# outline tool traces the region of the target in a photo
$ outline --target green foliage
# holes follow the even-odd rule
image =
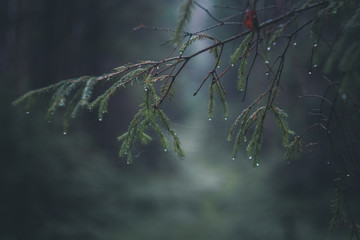
[[[163,130],[172,137],[174,143],[173,148],[174,150],[180,158],[184,158],[185,156],[183,149],[181,148],[181,144],[179,139],[174,129],[170,125],[170,120],[162,110],[155,105],[155,104],[159,98],[156,94],[153,86],[149,83],[147,83],[146,88],[146,92],[145,96],[144,101],[140,106],[139,112],[135,114],[133,119],[130,123],[127,132],[122,135],[118,137],[118,141],[122,142],[119,153],[119,157],[125,157],[128,164],[133,161],[133,152],[135,151],[137,139],[139,139],[142,144],[147,144],[153,139],[145,132],[150,126],[157,133],[160,138],[161,144],[165,152],[169,148],[169,144],[166,136]]]
[[[254,42],[255,32],[246,32],[222,41],[214,37],[199,32],[191,34],[186,42],[183,37],[183,28],[190,19],[195,2],[191,0],[186,0],[181,7],[179,21],[174,34],[174,42],[177,43],[173,53],[179,50],[180,56],[170,56],[160,61],[144,61],[134,64],[124,65],[114,69],[110,73],[99,76],[86,76],[75,79],[66,80],[47,87],[29,92],[14,102],[15,105],[26,102],[26,110],[32,106],[37,96],[44,93],[52,93],[49,107],[46,116],[50,120],[59,107],[67,107],[64,116],[64,131],[68,129],[70,118],[76,117],[80,109],[85,107],[91,111],[98,109],[98,117],[100,121],[108,110],[108,105],[110,97],[129,84],[138,83],[144,87],[145,96],[138,112],[130,123],[127,132],[118,138],[122,143],[119,153],[120,157],[126,157],[128,162],[132,161],[132,155],[138,140],[143,144],[147,144],[153,139],[145,132],[150,128],[157,133],[164,149],[169,149],[167,135],[171,136],[174,143],[174,149],[181,159],[184,155],[179,140],[171,126],[168,118],[159,106],[165,98],[172,95],[174,89],[173,85],[176,78],[190,59],[204,52],[208,52],[214,55],[216,62],[213,70],[209,72],[199,88],[210,78],[208,114],[212,119],[215,103],[216,94],[227,119],[228,113],[228,108],[225,96],[226,92],[221,83],[220,79],[227,70],[218,75],[217,68],[220,64],[223,52],[224,45],[239,39],[243,40],[231,55],[230,60],[230,65],[239,64],[237,88],[242,90],[258,57],[267,60],[269,56],[268,48],[284,33],[286,27],[298,16],[289,13],[287,23],[274,22],[272,26],[268,21],[263,23],[274,28],[267,30],[264,40],[258,35]],[[301,137],[296,137],[290,144],[289,137],[294,134],[289,128],[286,119],[287,115],[284,111],[273,104],[280,85],[280,78],[283,69],[286,47],[283,54],[277,57],[273,66],[267,66],[271,81],[269,88],[247,107],[236,119],[229,132],[228,140],[230,141],[233,134],[237,132],[234,140],[233,157],[237,156],[240,144],[250,138],[246,148],[249,158],[252,158],[255,167],[258,163],[258,156],[262,147],[264,126],[267,112],[273,114],[281,133],[283,146],[286,150],[285,159],[299,158],[301,150]],[[314,19],[303,25],[300,29],[312,24],[311,31],[317,42],[321,37],[325,17],[333,11],[338,11],[344,4],[340,1],[331,1],[328,5],[322,8]],[[348,72],[356,66],[357,55],[360,55],[360,44],[355,41],[345,53],[346,59],[339,64],[341,70]],[[212,45],[187,56],[182,55],[190,45],[197,41],[206,39],[211,41]],[[359,22],[359,11],[357,11],[348,22],[344,31],[347,36]],[[95,86],[99,81],[109,86],[105,91],[94,99],[92,93]],[[342,46],[335,46],[334,55],[340,57],[340,52],[350,40],[343,40]],[[249,70],[247,69],[249,56],[252,51],[255,56]],[[293,12],[299,13],[311,5],[310,1],[301,8]],[[269,98],[264,105],[260,107],[260,102],[266,94]],[[258,51],[258,46],[262,41],[265,48],[263,52]],[[287,37],[289,44],[291,40],[292,35]],[[156,86],[157,82],[162,82],[162,86]],[[350,76],[358,79],[356,74]]]
[[[335,179],[336,183],[337,181],[337,186],[335,190],[335,197],[331,202],[331,212],[333,216],[332,216],[329,227],[330,239],[333,240],[335,231],[340,225],[345,223],[349,220],[344,209],[344,198],[343,200],[344,195],[343,190],[344,192],[344,181],[343,177],[340,177]]]
[[[107,112],[107,107],[110,96],[117,92],[120,87],[123,87],[130,82],[135,81],[141,81],[147,72],[148,68],[140,68],[141,64],[134,64],[129,66],[122,66],[114,69],[112,73],[96,77],[92,76],[85,76],[74,79],[64,80],[58,83],[39,89],[31,91],[13,102],[13,105],[17,105],[25,102],[27,111],[33,104],[38,96],[45,93],[52,93],[50,103],[47,112],[46,117],[48,121],[51,121],[59,107],[66,107],[63,124],[65,133],[67,131],[69,124],[69,119],[76,117],[80,109],[87,107],[90,111],[98,107],[98,116],[100,121],[103,119],[103,114]],[[103,81],[105,80],[114,82],[104,93],[91,102],[92,93],[95,86],[99,81]],[[127,71],[127,73],[119,78],[119,76]],[[66,104],[68,98],[70,98],[69,103]],[[72,94],[75,89],[78,90],[73,94]],[[146,64],[150,63],[144,62]]]
[[[289,129],[286,119],[289,116],[283,110],[273,105],[271,105],[270,110],[272,113],[277,122],[278,125],[282,133],[282,137],[283,141],[282,140],[283,147],[286,147],[289,143],[289,135],[294,135],[294,132]]]
[[[211,83],[209,85],[209,96],[208,111],[208,115],[209,119],[213,119],[212,118],[214,107],[214,82],[213,84],[214,79],[212,79]]]
[[[237,86],[238,90],[243,90],[245,79],[246,68],[248,63],[248,58],[250,54],[250,48],[254,35],[254,33],[250,33],[244,38],[237,49],[235,50],[230,59],[230,64],[234,64],[240,60],[241,59],[240,65],[238,71],[238,82]]]
[[[217,95],[220,101],[221,105],[222,108],[224,113],[224,117],[227,118],[228,116],[228,107],[225,96],[226,94],[226,93],[222,85],[221,84],[220,80],[216,80],[218,81],[215,81],[215,84]]]
[[[259,165],[259,160],[258,156],[261,150],[263,141],[263,137],[264,123],[266,111],[265,108],[259,108],[258,110],[254,112],[252,119],[257,119],[258,119],[252,135],[252,136],[246,149],[250,160],[251,159],[252,159],[254,167]],[[259,114],[258,118],[255,115]]]
[[[235,64],[239,59],[244,58],[244,57],[247,53],[249,48],[249,44],[250,44],[254,36],[254,34],[252,33],[250,33],[242,40],[240,44],[237,48],[232,55],[230,59],[230,63],[233,64]]]
[[[360,5],[356,6],[353,4],[352,6],[357,9],[349,18],[344,26],[342,33],[339,39],[335,44],[332,50],[330,55],[327,59],[324,68],[325,73],[332,74],[340,72],[342,76],[341,89],[342,92],[348,94],[358,101],[359,101],[358,94],[357,94],[360,89],[360,72],[358,66],[360,59],[360,33],[359,29],[360,23]]]
[[[117,92],[120,88],[125,87],[125,85],[134,79],[137,79],[139,82],[139,78],[144,76],[148,69],[139,67],[139,68],[133,70],[123,76],[118,80],[101,95],[96,98],[93,102],[89,104],[88,109],[90,110],[94,110],[97,106],[98,108],[98,117],[100,121],[103,117],[103,113],[107,113],[108,107],[108,102],[110,97]],[[118,74],[119,73],[126,70],[126,68],[118,68],[115,70],[119,70]]]
[[[238,70],[238,80],[237,89],[241,91],[243,91],[245,82],[245,76],[246,68],[248,64],[248,55],[246,55],[242,60],[240,66]]]
[[[269,52],[271,47],[275,42],[276,40],[283,31],[285,26],[284,25],[280,25],[279,27],[272,31],[267,33],[265,38],[264,41],[264,51],[263,49],[264,55],[264,61],[269,60]]]
[[[129,85],[139,83],[144,89],[144,98],[125,133],[118,137],[120,144],[119,156],[126,159],[128,163],[133,161],[138,143],[146,145],[152,141],[154,136],[158,135],[159,142],[165,151],[172,147],[180,158],[184,158],[184,152],[181,147],[180,141],[175,131],[171,126],[169,118],[160,107],[164,99],[171,97],[174,91],[175,78],[179,75],[188,61],[202,53],[209,53],[215,57],[216,63],[199,88],[205,83],[209,84],[209,105],[208,114],[211,119],[218,99],[226,118],[228,114],[228,108],[226,100],[226,93],[220,80],[232,66],[228,66],[220,75],[217,68],[224,58],[223,51],[226,44],[243,39],[230,56],[230,65],[238,65],[238,79],[237,86],[239,90],[247,89],[249,77],[257,66],[257,60],[268,60],[274,52],[279,56],[273,55],[274,63],[266,66],[267,75],[266,80],[270,82],[268,89],[242,111],[231,127],[228,137],[229,142],[234,138],[233,157],[237,156],[240,147],[245,141],[247,154],[253,162],[253,166],[258,166],[260,159],[260,152],[265,138],[264,129],[268,117],[267,113],[271,114],[275,119],[282,137],[282,145],[286,151],[284,157],[288,160],[301,157],[303,134],[289,141],[293,134],[288,125],[286,112],[273,104],[281,87],[280,78],[282,74],[286,52],[297,32],[303,29],[307,29],[312,24],[312,34],[314,43],[326,43],[331,50],[328,67],[330,72],[339,71],[344,78],[342,82],[343,91],[354,91],[360,86],[359,81],[360,77],[357,63],[360,62],[359,25],[360,17],[359,10],[350,16],[335,15],[341,19],[340,28],[342,35],[333,48],[332,42],[324,39],[323,31],[326,26],[326,20],[352,1],[306,1],[302,8],[312,9],[316,14],[314,19],[312,13],[297,8],[281,11],[283,15],[274,17],[266,13],[260,15],[272,17],[259,25],[259,32],[254,33],[247,30],[224,39],[224,35],[213,37],[209,35],[198,33],[212,30],[224,24],[239,25],[239,22],[228,22],[230,17],[195,33],[187,33],[183,31],[190,18],[195,1],[186,0],[180,10],[179,22],[173,36],[175,44],[174,48],[167,57],[159,61],[145,61],[134,64],[124,65],[116,68],[110,73],[99,76],[87,76],[63,81],[45,88],[32,91],[15,101],[15,105],[24,103],[27,112],[33,106],[39,95],[50,94],[50,102],[47,112],[47,117],[50,121],[57,111],[64,111],[64,132],[68,129],[70,119],[76,117],[83,108],[92,111],[97,110],[100,122],[107,111],[110,97]],[[335,228],[349,220],[349,215],[345,213],[343,186],[339,185],[336,192],[336,197],[332,202],[332,209],[333,217],[330,223],[330,230],[334,232]],[[189,48],[194,42],[204,40],[211,43],[204,48],[193,52]],[[93,91],[99,82],[106,89],[97,96],[93,96]],[[310,63],[312,64],[317,56],[316,46],[310,47],[312,50]],[[267,51],[281,37],[280,43],[286,43],[277,46],[276,51]],[[356,224],[351,224],[353,235],[359,230]],[[334,110],[330,115],[343,117],[342,112],[338,115]],[[296,22],[296,28],[287,28],[292,22]],[[248,59],[250,55],[254,56],[249,68]],[[257,91],[263,89],[263,81],[257,87]],[[264,95],[268,97],[266,103],[262,102]],[[337,102],[333,102],[334,108],[341,105]],[[308,7],[319,3],[316,8]],[[260,44],[264,47],[262,52]],[[173,56],[179,52],[179,56]],[[322,121],[328,121],[325,117]]]
[[[196,34],[198,35],[194,35],[189,38],[189,40],[185,41],[181,46],[179,49],[180,54],[181,53],[184,53],[187,48],[189,47],[195,42],[199,40],[210,39],[210,36],[209,36],[205,34]]]
[[[302,143],[301,138],[300,136],[296,136],[292,142],[285,147],[286,152],[285,153],[284,158],[289,161],[293,159],[299,159],[301,155],[302,149]]]
[[[213,54],[215,59],[216,59],[217,62],[217,66],[215,66],[219,68],[221,64],[221,47],[219,46],[216,47],[214,47],[209,50],[209,53]]]
[[[179,14],[179,18],[178,22],[174,35],[173,39],[174,43],[178,43],[180,41],[183,30],[185,26],[190,20],[192,12],[192,8],[194,7],[194,1],[192,0],[185,0],[181,7],[180,6]]]
[[[60,86],[64,84],[64,82],[68,82],[71,80],[65,80],[67,81],[62,81],[58,83],[50,85],[46,87],[30,91],[17,99],[13,102],[14,107],[15,106],[20,104],[24,102],[27,104],[25,105],[31,107],[35,101],[36,96],[42,94],[47,93],[53,91]],[[29,110],[29,108],[25,109],[28,110]]]
[[[213,77],[211,82],[209,85],[209,98],[208,111],[208,115],[209,119],[212,119],[215,103],[214,97],[215,93],[215,91],[217,95],[224,113],[224,117],[227,118],[228,116],[228,106],[226,100],[226,96],[225,98],[226,93],[220,81]]]
[[[64,116],[63,125],[64,131],[65,133],[68,129],[69,125],[69,120],[71,116],[71,118],[75,118],[75,117],[79,108],[79,104],[75,104],[78,103],[81,96],[82,91],[83,93],[83,88],[81,88],[77,90],[77,91],[74,95],[69,103],[65,113]]]
[[[227,139],[229,141],[231,141],[235,130],[238,128],[238,132],[235,138],[234,146],[233,151],[233,158],[236,158],[239,148],[240,144],[247,141],[247,134],[251,128],[253,131],[246,149],[248,154],[249,158],[253,160],[253,165],[256,166],[259,164],[259,159],[258,157],[262,147],[263,137],[264,124],[267,112],[270,111],[276,120],[280,129],[282,134],[283,144],[284,148],[288,148],[289,144],[289,136],[294,134],[289,128],[286,120],[287,114],[281,109],[276,106],[272,105],[268,106],[258,106],[256,110],[251,113],[252,108],[254,108],[255,104],[259,103],[260,99],[257,99],[237,117],[230,129]],[[292,149],[293,151],[296,149]]]
[[[133,156],[137,139],[143,144],[148,144],[152,139],[149,135],[145,133],[149,126],[159,135],[162,146],[165,151],[170,147],[165,133],[169,134],[172,138],[174,144],[173,148],[180,158],[184,158],[184,152],[181,147],[180,141],[176,134],[175,130],[170,126],[170,122],[167,116],[157,105],[160,99],[153,84],[159,81],[168,79],[169,75],[162,75],[152,76],[151,72],[155,67],[156,63],[149,61],[144,61],[139,63],[115,68],[112,73],[107,74],[97,77],[85,76],[80,78],[65,80],[53,85],[29,92],[12,103],[15,105],[25,102],[27,107],[32,105],[38,95],[45,93],[53,92],[47,114],[48,121],[50,121],[58,108],[67,106],[64,115],[63,125],[65,134],[69,126],[69,119],[76,117],[80,109],[86,106],[90,112],[98,107],[98,117],[100,122],[103,118],[103,114],[107,112],[108,101],[118,90],[133,82],[138,82],[144,85],[145,94],[144,101],[140,106],[140,110],[134,117],[129,126],[128,131],[117,139],[123,142],[119,152],[120,157],[126,157],[128,163],[132,162]],[[95,100],[91,101],[93,89],[97,82],[105,80],[107,83],[111,83],[110,87],[102,94],[98,96]],[[67,105],[66,98],[71,98]],[[72,92],[77,88],[76,92],[73,95]]]
[[[251,115],[250,113],[255,103],[249,106],[251,107],[246,108],[237,118],[230,129],[227,140],[231,141],[233,133],[238,126],[239,129],[235,139],[232,157],[236,159],[240,144],[247,141],[247,134],[251,127],[255,125],[253,129],[253,133],[247,146],[247,151],[249,158],[253,160],[253,164],[255,167],[258,163],[258,154],[261,149],[262,144],[263,130],[263,126],[266,114],[267,107],[258,107]]]

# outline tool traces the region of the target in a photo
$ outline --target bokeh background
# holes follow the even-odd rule
[[[42,87],[64,79],[86,75],[100,75],[122,64],[150,59],[158,60],[166,56],[171,46],[160,46],[172,37],[166,32],[147,30],[132,31],[139,24],[175,28],[180,0],[133,1],[117,0],[101,1],[95,0],[52,1],[44,0],[3,0],[0,9],[0,104],[1,108],[0,129],[1,166],[0,171],[0,240],[25,239],[189,239],[326,239],[328,235],[328,224],[331,217],[330,204],[335,186],[336,168],[332,163],[330,150],[305,149],[303,159],[289,163],[284,160],[280,137],[275,122],[268,122],[260,166],[254,169],[243,148],[237,159],[231,160],[232,143],[226,142],[227,132],[235,118],[247,104],[241,102],[242,95],[236,91],[236,68],[227,75],[225,85],[229,92],[230,117],[226,121],[218,104],[213,120],[208,122],[207,109],[208,94],[206,87],[195,97],[191,96],[209,68],[209,55],[197,58],[182,74],[178,80],[174,99],[163,105],[182,141],[186,156],[183,161],[170,151],[164,152],[156,140],[146,147],[139,147],[134,161],[130,166],[116,156],[120,145],[115,138],[123,133],[142,99],[143,89],[137,86],[123,90],[111,99],[109,112],[100,123],[94,113],[83,112],[80,117],[72,121],[68,134],[62,135],[61,112],[57,114],[54,122],[49,123],[44,119],[48,100],[41,97],[29,115],[20,107],[12,107],[11,102],[29,90]],[[307,75],[311,41],[308,36],[299,34],[297,46],[289,51],[288,64],[283,77],[284,90],[279,99],[279,105],[289,113],[290,128],[300,133],[309,123],[307,113],[315,101],[304,101],[292,96],[322,89],[326,81],[315,74]],[[265,69],[259,65],[249,89],[248,102],[260,91],[257,86],[264,85]],[[197,9],[187,29],[200,29],[213,23],[203,11]],[[349,188],[352,198],[348,201],[358,215],[359,190],[358,183]],[[235,14],[232,10],[220,8],[212,9],[212,5],[223,2],[199,1],[221,16]],[[221,30],[216,34],[232,34],[240,29],[234,27]],[[229,5],[235,5],[237,1],[225,1]]]

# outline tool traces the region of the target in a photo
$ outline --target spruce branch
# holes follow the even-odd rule
[[[259,165],[261,150],[265,139],[264,128],[270,114],[275,119],[282,137],[282,145],[285,150],[284,158],[288,160],[300,158],[304,147],[313,145],[312,142],[306,144],[308,133],[318,129],[319,137],[318,145],[328,144],[338,169],[337,186],[331,208],[333,216],[330,222],[330,238],[340,224],[350,224],[352,237],[359,239],[359,227],[351,215],[346,203],[345,186],[345,178],[360,170],[356,146],[356,137],[345,123],[346,109],[341,112],[337,110],[346,104],[355,106],[354,112],[360,110],[356,96],[344,90],[347,84],[358,76],[348,73],[358,62],[354,52],[358,53],[360,48],[357,42],[348,46],[349,41],[337,37],[335,44],[325,41],[324,28],[329,17],[347,6],[357,6],[357,11],[348,11],[352,14],[339,29],[340,34],[350,37],[359,24],[360,15],[359,6],[355,1],[325,0],[310,0],[302,1],[286,12],[282,5],[283,14],[274,18],[269,18],[259,24],[257,31],[247,30],[241,21],[231,20],[244,14],[245,9],[235,9],[239,12],[221,19],[216,17],[210,10],[193,0],[184,0],[179,13],[179,20],[175,29],[140,25],[133,30],[146,28],[169,33],[172,39],[164,43],[173,42],[174,46],[166,57],[156,61],[149,60],[118,66],[108,73],[97,76],[85,76],[61,81],[43,88],[30,91],[13,102],[14,105],[24,104],[26,112],[30,110],[39,96],[48,94],[50,99],[46,115],[48,120],[52,120],[55,113],[63,108],[64,115],[63,124],[65,134],[68,129],[70,118],[75,118],[83,108],[90,111],[97,110],[100,122],[108,111],[108,105],[111,97],[120,92],[124,88],[137,84],[144,86],[143,100],[128,127],[127,131],[117,138],[120,143],[119,156],[129,163],[133,161],[138,143],[145,145],[150,143],[154,138],[148,134],[152,131],[157,134],[162,148],[167,151],[171,146],[180,159],[185,156],[179,137],[171,125],[171,121],[162,109],[164,102],[174,94],[174,87],[180,79],[180,75],[193,59],[204,53],[210,53],[215,60],[209,71],[201,76],[199,85],[193,94],[195,96],[207,84],[209,88],[209,101],[208,110],[209,120],[213,117],[215,104],[219,101],[226,119],[228,115],[228,105],[223,80],[231,67],[237,65],[237,88],[242,91],[242,100],[248,99],[247,92],[251,86],[256,64],[260,61],[266,69],[267,76],[265,90],[242,109],[230,128],[227,140],[234,141],[232,154],[233,158],[237,157],[241,145],[245,144],[248,157],[252,160],[254,168]],[[309,74],[313,72],[321,56],[318,46],[326,46],[330,51],[325,70],[329,72],[336,68],[342,74],[346,74],[346,80],[330,81],[323,94],[307,94],[299,97],[316,99],[320,101],[320,105],[313,108],[308,114],[317,119],[301,133],[296,135],[289,128],[286,111],[278,107],[276,101],[281,89],[282,76],[290,45],[295,39],[298,33],[306,28],[310,29],[313,41],[309,58]],[[192,32],[183,31],[191,18],[194,7],[198,7],[211,19],[217,23]],[[219,37],[211,31],[226,25],[237,27],[241,30],[229,37]],[[256,8],[257,2],[248,0],[243,6],[258,11],[275,7]],[[269,50],[280,38],[284,44],[275,53]],[[101,81],[107,88],[94,97],[94,90]],[[200,41],[206,45],[200,49],[192,49],[193,44]],[[230,44],[235,46],[229,56],[224,56]],[[344,104],[339,96],[346,93]]]
[[[86,76],[75,79],[65,80],[47,87],[31,91],[15,101],[14,105],[26,102],[28,108],[33,104],[37,96],[46,93],[53,93],[48,110],[48,118],[50,119],[59,107],[67,105],[64,117],[64,129],[68,128],[69,117],[76,117],[80,109],[85,107],[90,111],[98,109],[98,117],[100,121],[108,110],[109,99],[121,89],[135,83],[143,85],[145,90],[144,101],[129,127],[126,137],[120,139],[124,141],[119,155],[124,156],[127,147],[132,148],[139,137],[144,144],[150,140],[144,132],[150,124],[159,135],[164,146],[168,146],[155,120],[162,122],[162,126],[173,138],[175,144],[174,149],[182,156],[179,140],[161,109],[161,104],[174,92],[174,84],[183,70],[193,58],[206,52],[212,53],[215,59],[215,63],[212,70],[207,74],[194,94],[195,96],[209,78],[209,119],[213,112],[215,91],[219,99],[226,118],[228,114],[226,98],[226,91],[221,83],[221,79],[233,65],[239,62],[238,77],[238,89],[244,89],[243,98],[245,98],[251,73],[256,61],[260,59],[267,61],[268,57],[267,47],[273,43],[295,19],[310,10],[317,8],[328,13],[329,1],[310,1],[299,7],[295,7],[282,15],[275,18],[270,18],[259,24],[259,32],[267,27],[267,33],[265,39],[261,38],[258,32],[254,41],[255,34],[247,29],[223,40],[204,32],[223,25],[242,25],[238,22],[227,22],[232,16],[221,19],[216,18],[210,11],[197,2],[190,0],[185,0],[180,10],[180,15],[178,24],[175,30],[161,28],[157,27],[152,29],[174,33],[173,38],[176,46],[166,58],[158,61],[141,61],[137,63],[124,65],[114,68],[111,72],[98,76]],[[235,140],[234,149],[234,157],[237,153],[240,139],[246,139],[247,132],[253,128],[253,133],[248,146],[248,153],[256,157],[261,147],[263,127],[267,112],[271,111],[276,119],[283,135],[283,146],[287,145],[290,132],[287,127],[285,119],[286,113],[272,105],[277,95],[286,54],[292,37],[303,28],[315,20],[311,19],[299,27],[292,35],[288,36],[288,42],[281,55],[277,57],[272,65],[267,65],[272,80],[268,89],[255,100],[235,121],[230,130],[228,140],[231,140],[231,136],[237,127],[240,129]],[[211,19],[215,20],[217,24],[192,33],[183,32],[185,25],[189,22],[194,5],[198,7],[206,13]],[[230,60],[230,66],[226,67],[222,72],[218,72],[222,61],[225,45],[240,39],[241,43],[231,55]],[[211,44],[201,49],[193,51],[189,48],[195,41],[210,40]],[[98,82],[103,82],[109,86],[104,92],[94,98],[93,91]],[[268,96],[264,106],[255,108],[265,96]],[[261,52],[258,45],[264,41],[266,49]],[[252,52],[253,57],[247,69],[249,58]],[[176,49],[180,54],[174,56]],[[143,24],[140,28],[149,28]],[[337,4],[330,8],[336,8]]]
[[[190,21],[191,16],[192,12],[192,8],[194,7],[194,1],[192,0],[185,0],[183,4],[180,8],[179,15],[179,19],[174,35],[173,39],[174,43],[179,43],[183,29],[184,28],[186,23]]]

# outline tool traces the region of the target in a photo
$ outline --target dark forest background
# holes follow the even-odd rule
[[[62,131],[60,114],[49,124],[44,117],[48,102],[46,98],[40,99],[30,113],[11,105],[12,101],[31,89],[39,88],[64,79],[86,75],[99,75],[121,64],[149,59],[162,59],[170,49],[159,44],[171,38],[166,32],[145,30],[133,32],[132,28],[142,23],[152,26],[175,27],[177,11],[180,1],[161,0],[157,1],[93,0],[55,1],[3,0],[0,9],[0,107],[0,143],[1,149],[0,172],[0,239],[199,239],[326,239],[331,216],[330,201],[334,196],[336,170],[328,150],[305,149],[303,159],[288,164],[282,158],[281,140],[271,123],[267,131],[268,137],[262,154],[263,162],[258,168],[253,168],[245,153],[235,161],[231,160],[232,145],[225,141],[231,121],[225,121],[219,110],[211,123],[207,119],[207,91],[192,97],[196,84],[186,82],[197,77],[201,63],[197,63],[182,76],[185,82],[178,85],[175,100],[167,103],[166,108],[182,141],[187,157],[183,161],[170,152],[164,152],[156,141],[145,147],[140,147],[133,164],[128,165],[116,156],[120,145],[115,138],[125,131],[142,98],[141,88],[135,86],[112,98],[108,114],[101,123],[95,114],[84,111],[80,118],[73,120],[66,136]],[[291,51],[291,67],[283,75],[289,92],[281,98],[283,107],[288,111],[290,127],[296,130],[303,129],[307,124],[306,111],[314,102],[289,98],[310,89],[321,89],[323,82],[306,76],[308,60],[304,47],[310,40],[299,35],[298,46]],[[349,185],[349,203],[355,216],[359,216],[359,193],[358,176],[352,176],[355,183]],[[232,103],[241,99],[234,90],[228,98],[231,109],[229,120],[233,120],[242,105]],[[234,83],[228,82],[227,88],[234,88]],[[341,229],[338,234],[344,236]]]

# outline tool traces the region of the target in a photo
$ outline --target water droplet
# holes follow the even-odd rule
[[[314,64],[313,67],[316,68],[317,68],[317,64]]]
[[[328,166],[330,163],[330,161],[327,161]]]
[[[145,92],[148,91],[147,87],[144,87],[144,90]]]
[[[257,168],[260,164],[258,163],[256,163]]]
[[[271,49],[271,47],[267,47],[267,51],[270,51]]]
[[[29,115],[31,113],[28,111],[24,113],[28,114],[26,115]]]
[[[165,148],[164,151],[165,152],[169,151]]]
[[[208,121],[212,121],[211,117],[210,119],[209,117]]]
[[[158,65],[156,68],[158,71],[160,69]]]
[[[234,67],[234,64],[231,64],[231,67]]]
[[[266,76],[270,75],[269,74],[269,72],[266,72]]]
[[[244,142],[247,142],[247,140],[248,139],[244,138]]]
[[[243,90],[241,87],[240,91],[242,92]]]
[[[314,43],[313,46],[316,47],[319,45],[316,43]]]
[[[308,74],[311,75],[312,73],[312,71],[309,71]]]
[[[61,99],[60,100],[58,104],[60,107],[66,106],[65,105],[65,99],[63,98]]]
[[[267,60],[266,59],[265,64],[269,64],[269,61]]]
[[[178,53],[181,55],[184,53],[181,51]]]
[[[275,42],[273,42],[273,46],[274,46],[278,43]]]
[[[63,135],[66,135],[68,133],[65,131],[64,130]]]
[[[235,160],[235,157],[233,157],[232,160]]]
[[[250,161],[252,158],[252,156],[249,156]]]
[[[343,100],[346,100],[347,98],[347,96],[344,92],[341,96]]]
[[[220,68],[220,65],[218,65],[217,68]]]
[[[108,81],[110,80],[110,77],[109,77],[105,80]]]
[[[350,174],[345,175],[348,177],[350,177]]]
[[[226,117],[223,119],[226,121],[229,119]]]
[[[49,120],[46,122],[49,124],[52,122]]]
[[[296,40],[293,44],[293,46],[296,46],[297,44]]]
[[[129,165],[130,163],[131,162],[127,162],[125,163]]]
[[[103,119],[101,118],[97,119],[101,122]]]

